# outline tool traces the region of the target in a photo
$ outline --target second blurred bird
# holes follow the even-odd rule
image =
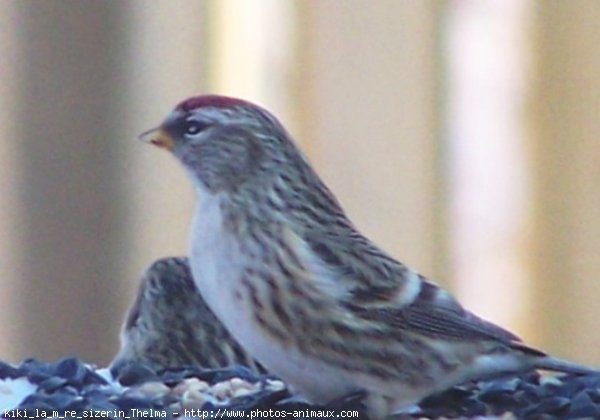
[[[128,363],[135,362],[144,363],[157,370],[165,368],[191,365],[209,368],[217,368],[238,365],[246,366],[257,372],[264,370],[254,359],[245,352],[207,306],[194,284],[187,257],[173,257],[157,260],[147,269],[142,278],[135,301],[130,308],[122,327],[121,336],[121,347],[111,364],[111,369],[116,370]]]

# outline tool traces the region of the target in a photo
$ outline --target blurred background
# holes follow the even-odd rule
[[[72,354],[94,363],[105,365],[116,351],[121,320],[135,293],[140,273],[157,257],[185,254],[194,196],[188,181],[172,156],[136,141],[139,133],[157,124],[178,101],[201,92],[227,94],[255,101],[274,112],[290,130],[361,230],[390,253],[454,291],[468,308],[521,334],[528,342],[563,357],[600,366],[600,108],[600,2],[593,0],[422,0],[303,0],[171,0],[103,2],[51,0],[0,2],[0,244],[0,359],[15,362],[31,356],[51,361]]]

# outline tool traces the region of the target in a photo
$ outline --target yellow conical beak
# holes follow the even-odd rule
[[[143,133],[138,136],[139,140],[144,141],[142,142],[150,143],[158,147],[163,148],[167,150],[172,151],[174,147],[174,141],[172,137],[160,127],[156,127]]]

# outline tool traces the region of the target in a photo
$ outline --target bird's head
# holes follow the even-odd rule
[[[170,151],[181,161],[195,182],[212,192],[236,190],[244,183],[260,174],[275,175],[291,152],[295,152],[295,147],[285,130],[275,117],[261,107],[240,99],[213,95],[192,97],[177,105],[160,126],[141,134],[140,139]]]

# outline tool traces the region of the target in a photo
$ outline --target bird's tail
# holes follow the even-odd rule
[[[512,347],[526,355],[531,368],[536,369],[557,372],[569,373],[581,375],[590,374],[600,374],[600,370],[598,369],[586,366],[551,356],[540,350],[529,346],[519,341],[512,343]]]
[[[536,369],[576,374],[580,375],[591,374],[600,374],[600,370],[589,367],[569,361],[549,356],[540,357],[533,360],[532,365]]]

